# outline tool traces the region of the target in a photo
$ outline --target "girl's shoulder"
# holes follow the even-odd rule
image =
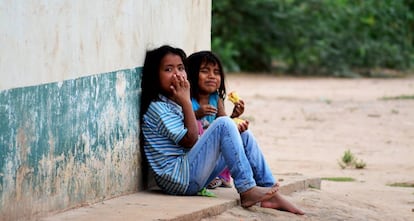
[[[158,99],[150,103],[148,110],[160,114],[167,112],[182,112],[182,108],[178,104],[164,96],[160,95]]]

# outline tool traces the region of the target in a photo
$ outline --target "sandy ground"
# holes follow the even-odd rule
[[[313,189],[285,196],[303,209],[307,214],[303,216],[298,216],[276,210],[253,207],[248,210],[236,207],[218,216],[205,219],[205,221],[220,220],[414,220],[414,188],[402,187],[393,187],[388,184],[400,182],[414,183],[414,100],[384,100],[380,98],[404,95],[414,95],[414,78],[396,79],[342,79],[320,78],[286,78],[262,75],[229,75],[226,80],[228,92],[236,90],[246,103],[244,118],[250,120],[250,128],[255,135],[271,167],[275,174],[297,173],[313,177],[353,177],[355,182],[344,182],[322,181],[321,190]],[[338,162],[346,150],[350,150],[359,159],[367,163],[365,169],[341,169]],[[227,112],[232,108],[231,104],[226,102]]]

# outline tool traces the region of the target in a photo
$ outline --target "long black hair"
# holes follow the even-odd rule
[[[210,64],[215,65],[217,64],[220,70],[221,82],[218,91],[219,97],[224,100],[226,95],[225,81],[225,77],[222,65],[220,61],[219,57],[210,51],[199,51],[201,52],[196,52],[190,55],[185,61],[185,65],[187,76],[191,86],[191,96],[198,99],[199,90],[198,86],[199,76],[199,72],[202,64]]]
[[[168,45],[164,45],[160,47],[146,52],[146,55],[142,72],[142,76],[141,89],[142,87],[141,96],[141,118],[146,112],[151,102],[158,99],[158,95],[161,91],[160,86],[160,81],[159,70],[162,59],[168,54],[172,54],[180,56],[184,64],[186,57],[185,52],[181,49],[172,47]]]
[[[186,54],[182,49],[176,48],[166,45],[160,47],[146,52],[146,55],[142,71],[141,92],[140,120],[141,125],[142,124],[143,116],[146,113],[151,102],[158,99],[158,95],[161,91],[160,84],[160,79],[159,70],[162,59],[168,54],[172,54],[180,56],[183,62],[184,62],[186,58]],[[144,189],[148,188],[149,186],[150,175],[148,162],[145,154],[144,147],[144,139],[143,134],[141,129],[140,132],[140,151],[142,159],[141,164],[141,171],[143,176],[142,185]]]

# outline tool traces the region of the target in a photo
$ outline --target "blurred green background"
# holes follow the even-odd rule
[[[263,72],[303,76],[304,75],[350,77],[389,77],[405,75],[413,72],[414,62],[414,0],[213,0],[212,11],[212,50],[220,56],[227,72]]]

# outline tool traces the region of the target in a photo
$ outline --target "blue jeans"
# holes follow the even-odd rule
[[[238,193],[244,192],[255,186],[261,186],[268,187],[275,184],[275,180],[269,167],[266,162],[262,153],[252,133],[248,130],[240,134],[235,123],[228,117],[218,117],[207,129],[187,154],[190,168],[190,183],[185,195],[194,195],[203,188],[207,186],[210,182],[222,172],[227,165],[229,169]]]

